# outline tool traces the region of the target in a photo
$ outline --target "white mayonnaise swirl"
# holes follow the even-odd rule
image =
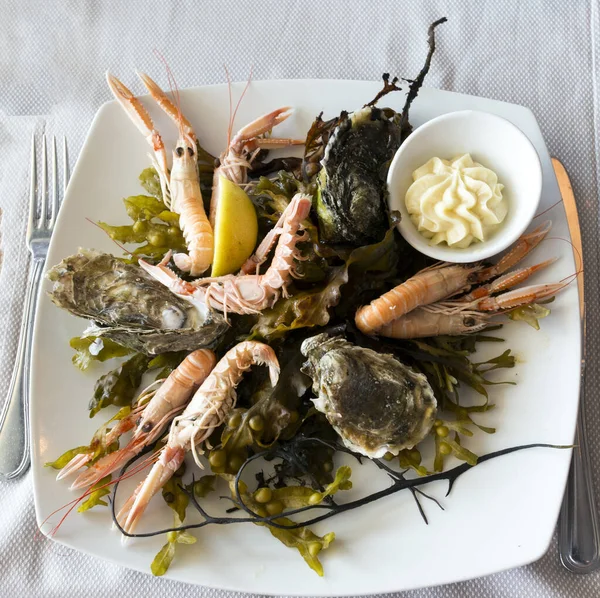
[[[473,161],[469,153],[451,160],[445,160],[435,157],[413,172],[413,182],[406,194],[405,201],[408,212],[419,232],[434,244],[447,243],[449,247],[466,248],[474,242],[486,240],[505,218],[507,213],[506,201],[502,194],[504,186],[498,183],[498,177],[493,171]]]

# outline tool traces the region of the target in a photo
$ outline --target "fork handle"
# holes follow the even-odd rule
[[[573,573],[584,574],[590,573],[600,568],[600,536],[598,526],[598,519],[588,453],[585,424],[584,375],[582,367],[580,402],[572,461],[562,505],[559,522],[559,535],[558,539],[560,560],[564,567]]]
[[[33,259],[28,277],[22,320],[14,367],[9,387],[8,396],[0,417],[0,475],[8,479],[17,477],[29,468],[30,459],[29,444],[29,395],[32,334],[39,284],[43,270],[45,259]]]

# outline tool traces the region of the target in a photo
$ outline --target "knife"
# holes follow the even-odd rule
[[[567,173],[562,163],[557,158],[551,158],[565,210],[573,248],[576,266],[581,271],[577,277],[581,323],[581,361],[579,405],[572,461],[559,518],[558,537],[559,556],[564,567],[573,573],[584,574],[590,573],[600,568],[600,538],[586,436],[585,423],[585,348],[586,335],[582,240],[576,203],[572,187]]]

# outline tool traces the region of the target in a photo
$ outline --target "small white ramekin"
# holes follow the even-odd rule
[[[514,243],[530,224],[537,210],[542,191],[542,171],[539,157],[533,145],[524,133],[508,120],[487,112],[466,110],[449,113],[433,119],[418,128],[409,136],[396,153],[389,168],[387,183],[390,209],[399,211],[402,217],[398,227],[405,240],[421,253],[442,261],[461,263],[476,262],[500,253]],[[434,245],[416,229],[406,209],[405,200],[406,191],[413,182],[412,172],[432,158],[451,159],[469,152],[473,160],[494,171],[504,188],[503,193],[508,203],[508,212],[504,221],[488,239],[482,242],[476,242],[463,249],[449,247],[445,244]]]

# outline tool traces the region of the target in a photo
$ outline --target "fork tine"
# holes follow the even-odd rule
[[[46,223],[48,200],[48,179],[47,156],[47,147],[46,134],[43,135],[42,158],[42,179],[41,200],[40,215],[38,224],[38,228],[44,228]]]
[[[48,224],[48,229],[52,230],[56,221],[59,206],[58,197],[59,192],[58,183],[57,151],[56,142],[56,137],[52,136],[51,160],[52,166],[52,209]]]
[[[66,136],[63,136],[63,195],[62,193],[61,202],[64,197],[69,180],[70,176],[69,167],[67,144]]]
[[[36,210],[37,163],[36,158],[36,154],[35,131],[32,135],[31,150],[31,160],[30,183],[29,213],[27,232],[28,238],[33,230]]]

